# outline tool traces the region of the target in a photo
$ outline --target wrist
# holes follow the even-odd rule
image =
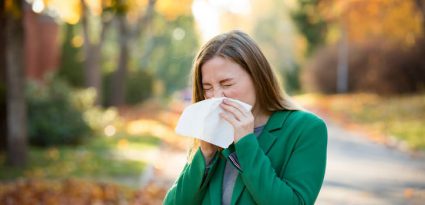
[[[245,133],[240,135],[241,136],[235,135],[234,142],[235,143],[237,143],[239,140],[252,133],[253,132],[249,132]]]
[[[214,156],[215,152],[216,151],[205,151],[201,149],[201,151],[203,155],[205,162],[206,165],[208,165]]]

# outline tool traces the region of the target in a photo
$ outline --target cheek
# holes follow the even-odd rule
[[[211,91],[204,91],[204,97],[205,99],[209,99],[214,97],[214,93]]]
[[[239,97],[244,95],[237,91],[239,90],[236,89],[227,89],[224,93],[225,96],[230,98],[239,99],[241,98]]]
[[[254,104],[255,102],[255,94],[252,93],[254,92],[250,90],[245,87],[238,88],[234,87],[236,88],[229,89],[224,92],[225,96],[231,98],[239,100],[250,104]]]

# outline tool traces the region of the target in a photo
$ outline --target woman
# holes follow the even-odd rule
[[[193,82],[194,86],[193,98],[195,102],[216,97],[226,97],[236,99],[254,106],[251,111],[244,110],[239,104],[226,100],[220,105],[224,111],[220,116],[232,125],[234,129],[234,143],[224,150],[206,142],[202,141],[192,149],[192,156],[190,161],[185,167],[177,181],[169,190],[164,200],[164,204],[267,204],[314,204],[321,187],[324,177],[326,162],[327,130],[325,123],[319,118],[312,114],[298,109],[289,99],[280,88],[275,75],[266,59],[254,41],[246,34],[240,31],[232,31],[214,37],[202,47],[194,62]]]

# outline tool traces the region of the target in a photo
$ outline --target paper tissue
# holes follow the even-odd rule
[[[185,108],[182,114],[179,119],[178,123],[175,129],[176,133],[184,136],[196,138],[205,141],[223,148],[227,148],[234,140],[234,130],[231,124],[226,121],[220,117],[219,113],[224,112],[220,105],[225,98],[240,104],[243,108],[247,110],[251,110],[252,106],[241,101],[229,98],[223,97],[218,98],[213,98],[201,101],[193,104]]]

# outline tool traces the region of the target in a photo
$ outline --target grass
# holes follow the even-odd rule
[[[84,145],[78,146],[63,146],[46,148],[32,147],[29,148],[29,157],[27,166],[24,168],[13,168],[5,165],[5,158],[4,154],[0,154],[0,181],[11,181],[20,178],[66,179],[71,178],[79,178],[112,182],[119,183],[126,181],[132,183],[137,182],[140,176],[146,167],[148,162],[142,156],[147,153],[155,151],[160,141],[157,137],[148,135],[138,136],[132,136],[121,134],[112,137],[94,137]]]
[[[316,108],[328,115],[339,120],[340,122],[355,123],[386,136],[391,136],[406,142],[410,148],[415,149],[425,150],[425,94],[408,95],[398,96],[384,97],[371,94],[328,95],[307,94],[295,97],[296,100],[308,107]]]

